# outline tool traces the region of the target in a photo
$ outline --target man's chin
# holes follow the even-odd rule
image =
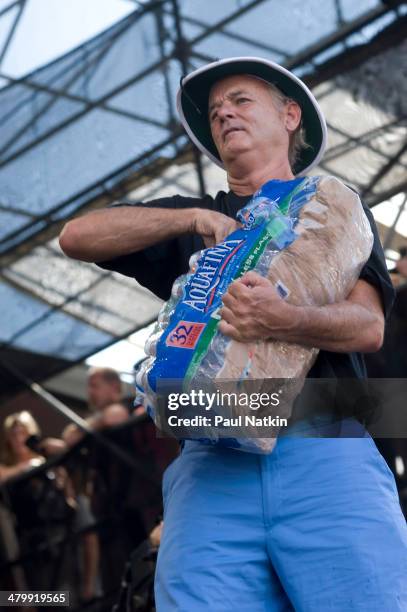
[[[229,146],[225,148],[220,153],[221,160],[225,163],[230,163],[236,160],[240,156],[245,153],[251,152],[252,148],[242,143],[239,144],[237,143],[233,146]]]

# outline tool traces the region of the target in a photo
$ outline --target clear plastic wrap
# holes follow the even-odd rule
[[[175,280],[171,298],[162,308],[156,326],[145,347],[148,357],[138,374],[137,385],[145,392],[145,404],[159,427],[163,427],[156,406],[157,382],[161,379],[181,379],[184,392],[194,388],[216,389],[217,382],[228,380],[228,392],[239,389],[243,381],[250,381],[251,392],[285,392],[286,402],[277,410],[280,417],[289,418],[293,402],[318,353],[317,349],[276,341],[262,341],[246,344],[232,340],[216,330],[219,319],[217,312],[223,295],[230,283],[250,269],[268,278],[286,300],[297,305],[325,305],[345,299],[353,287],[372,249],[373,237],[370,226],[358,196],[333,176],[280,181],[275,180],[265,184],[237,215],[243,226],[214,248],[205,250],[191,257],[189,274]],[[270,438],[258,438],[254,427],[252,437],[246,428],[232,439],[219,439],[219,430],[210,426],[204,431],[203,442],[227,445],[249,452],[268,453],[272,451],[279,428],[273,430]],[[258,417],[272,413],[272,408],[259,410]]]

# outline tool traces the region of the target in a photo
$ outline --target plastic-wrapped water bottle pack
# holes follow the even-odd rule
[[[216,390],[221,381],[228,381],[228,392],[241,389],[245,381],[250,381],[250,390],[272,393],[278,388],[280,393],[286,392],[286,401],[278,407],[279,416],[289,417],[294,399],[317,355],[317,349],[270,340],[246,344],[235,341],[218,331],[219,313],[223,296],[232,282],[251,269],[269,279],[282,298],[296,305],[323,305],[344,299],[353,287],[371,251],[373,238],[369,223],[357,194],[332,177],[309,177],[286,181],[272,180],[265,184],[237,214],[237,220],[243,225],[219,244],[192,255],[189,264],[189,272],[174,281],[171,297],[162,307],[154,331],[145,344],[146,358],[137,374],[136,386],[144,394],[144,404],[158,426],[165,429],[161,413],[157,409],[157,396],[161,384],[167,380],[178,380],[180,391],[202,388]],[[250,452],[270,453],[273,449],[279,428],[272,429],[268,438],[257,437],[255,428],[248,433],[246,426],[231,438],[218,428],[211,426],[199,431],[202,442],[229,446]],[[271,406],[257,412],[259,417],[274,412]],[[222,411],[222,407],[214,405],[212,412]],[[196,433],[191,430],[191,437],[196,438]]]

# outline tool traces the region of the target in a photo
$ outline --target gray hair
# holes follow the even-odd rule
[[[289,140],[288,157],[291,168],[293,169],[299,157],[302,150],[310,147],[305,138],[305,133],[302,118],[298,126],[290,135]],[[264,81],[268,88],[276,105],[278,111],[282,111],[283,107],[290,102],[294,102],[298,104],[298,102],[292,98],[286,96],[282,91],[272,84]]]

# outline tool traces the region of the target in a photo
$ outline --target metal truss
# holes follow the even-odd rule
[[[393,239],[396,233],[396,228],[399,221],[402,215],[406,209],[407,199],[407,193],[404,193],[404,197],[403,201],[400,206],[398,211],[392,224],[388,229],[387,234],[383,242],[383,247],[385,251],[392,246]]]
[[[62,291],[55,287],[52,288],[52,292],[60,297],[62,301],[56,304],[42,296],[40,300],[49,305],[50,309],[41,320],[47,320],[46,319],[58,310],[63,310],[71,303],[80,300],[81,305],[91,307],[101,313],[108,314],[119,318],[131,327],[134,321],[126,316],[121,312],[115,312],[95,303],[83,298],[82,296],[96,287],[105,280],[109,279],[112,284],[112,292],[116,283],[122,285],[123,281],[118,280],[108,272],[98,268],[96,278],[80,290],[70,294],[66,291]],[[24,290],[28,296],[38,298],[38,294],[25,287],[23,283],[32,281],[31,276],[27,272],[5,269],[0,272],[0,278],[4,280],[19,290]],[[45,251],[44,258],[48,255],[53,258],[57,258],[66,261],[65,255],[60,251],[53,247],[49,243],[42,246]],[[21,329],[7,342],[11,344],[21,336],[38,324],[41,321],[37,320]],[[75,313],[75,318],[89,325],[89,320]],[[92,326],[103,332],[108,331],[104,328],[92,322]],[[77,267],[87,267],[87,263],[77,262]],[[17,281],[21,279],[22,283]]]
[[[29,91],[48,93],[51,98],[37,110],[35,114],[0,146],[0,168],[18,159],[31,149],[50,138],[96,108],[140,122],[167,129],[170,137],[161,143],[162,147],[176,141],[179,135],[170,88],[166,85],[168,116],[167,125],[150,117],[116,108],[109,103],[117,94],[158,70],[165,76],[168,62],[175,59],[182,65],[183,71],[187,72],[193,59],[202,58],[202,54],[195,50],[196,46],[214,33],[220,33],[236,41],[249,43],[260,51],[280,54],[284,59],[284,63],[289,69],[312,63],[314,58],[331,47],[341,43],[345,52],[347,38],[389,12],[396,12],[401,2],[381,5],[349,23],[344,24],[340,0],[335,1],[338,28],[335,33],[318,41],[295,56],[290,56],[283,50],[256,41],[253,37],[239,35],[229,28],[238,19],[266,2],[266,0],[251,0],[216,23],[208,24],[203,19],[182,15],[178,0],[164,0],[143,5],[125,20],[120,28],[114,29],[111,35],[101,39],[99,46],[92,50],[92,56],[85,61],[72,66],[72,72],[62,88],[49,83],[45,85],[30,78],[14,79],[1,72],[0,77],[8,79],[11,84],[24,86]],[[69,91],[91,67],[96,68],[105,55],[136,20],[147,11],[153,13],[157,24],[157,44],[160,48],[161,58],[151,66],[128,79],[98,99],[89,99],[82,95],[73,94]],[[81,108],[53,127],[16,149],[16,143],[30,132],[38,119],[48,112],[60,98],[81,104]],[[48,223],[55,221],[52,216],[71,202],[62,202],[45,215],[31,215],[21,212],[32,219],[17,233],[27,234],[28,240],[40,229],[37,222]],[[2,11],[5,15],[14,6],[19,5],[19,11],[2,52],[4,56],[24,7],[26,0],[18,0]],[[189,23],[201,27],[203,32],[190,39],[186,39],[183,33],[183,24]],[[196,169],[202,193],[206,189],[199,154],[196,153]],[[0,119],[0,125],[22,105],[29,103],[30,94]],[[102,187],[112,176],[101,177],[98,184],[89,186],[88,190],[91,195],[97,186]],[[304,80],[309,82],[319,80],[316,75],[322,72],[321,67],[312,75],[305,75]],[[149,155],[132,160],[127,166],[128,170]],[[1,210],[19,211],[0,202]],[[172,28],[166,27],[164,22],[170,18],[173,22]],[[165,47],[172,44],[172,51],[165,53]],[[86,196],[77,193],[71,200]],[[54,81],[61,77],[58,73],[52,77]],[[11,234],[6,239],[11,242],[15,235]],[[341,58],[337,57],[337,64],[341,66]],[[7,243],[3,252],[8,252]],[[12,145],[14,150],[8,153]],[[124,168],[116,173],[121,174]],[[335,153],[330,151],[330,157]]]
[[[0,278],[13,285],[28,296],[44,301],[51,308],[44,318],[76,301],[111,274],[100,271],[97,278],[84,289],[69,295],[61,294],[62,302],[57,306],[24,287],[24,272],[7,272],[8,266],[56,235],[64,220],[82,210],[96,208],[126,196],[130,190],[159,175],[166,168],[185,159],[193,163],[199,193],[206,193],[205,168],[199,152],[189,144],[178,124],[168,70],[170,62],[176,62],[184,75],[198,62],[214,61],[214,57],[199,46],[215,34],[220,34],[228,41],[250,46],[256,53],[282,57],[280,63],[291,69],[300,69],[302,78],[312,87],[332,79],[401,40],[405,25],[405,17],[401,11],[402,1],[383,2],[375,8],[352,20],[345,21],[342,0],[335,0],[336,27],[334,32],[317,40],[298,53],[292,54],[276,45],[260,40],[248,33],[237,32],[234,26],[239,19],[266,4],[271,0],[245,0],[221,19],[209,24],[204,16],[184,15],[182,0],[163,0],[144,3],[133,0],[137,8],[127,18],[97,38],[91,48],[86,43],[67,56],[62,66],[44,83],[37,78],[37,73],[16,80],[1,69],[1,64],[12,42],[27,0],[16,0],[0,11],[0,19],[15,11],[13,22],[0,50],[0,78],[8,80],[6,88],[21,87],[23,92],[13,106],[0,116],[0,129],[17,113],[30,105],[34,96],[44,94],[34,113],[8,137],[0,142],[0,169],[19,161],[26,154],[65,130],[96,109],[115,116],[163,130],[164,134],[160,142],[66,199],[60,201],[45,213],[32,213],[0,200],[0,212],[15,213],[27,219],[23,225],[0,241]],[[159,51],[159,60],[135,72],[118,85],[110,88],[98,97],[88,97],[84,87],[78,94],[77,85],[89,78],[90,71],[96,71],[107,54],[113,51],[135,23],[149,12],[155,24],[155,46]],[[383,164],[368,185],[356,185],[367,204],[373,206],[407,187],[407,183],[376,193],[375,188],[397,163],[405,166],[403,159],[407,146],[403,144],[395,154],[390,155],[374,146],[373,139],[391,129],[406,126],[407,118],[401,117],[356,137],[332,125],[328,128],[345,140],[328,150],[321,168],[362,145],[383,160]],[[154,74],[160,74],[164,84],[166,115],[164,119],[120,108],[114,104],[114,97]],[[393,23],[379,35],[366,44],[357,46],[349,44],[349,38],[387,15],[393,15]],[[34,130],[39,121],[50,113],[61,99],[78,106],[70,114],[38,134]],[[38,319],[17,332],[8,342],[0,346],[3,350],[42,320]],[[390,246],[399,216],[387,234],[386,246]],[[181,187],[182,172],[168,180],[173,185]],[[331,50],[336,50],[331,58],[323,62],[320,57]],[[199,32],[187,37],[188,27],[192,27]],[[347,183],[349,178],[337,175]],[[165,160],[160,153],[166,149]],[[170,146],[173,156],[167,155]],[[18,274],[23,284],[18,284]],[[399,214],[404,210],[406,200]]]
[[[8,17],[11,12],[15,13],[11,26],[0,49],[0,68],[11,44],[15,33],[24,10],[27,0],[16,0],[5,7],[0,11],[0,18]]]

